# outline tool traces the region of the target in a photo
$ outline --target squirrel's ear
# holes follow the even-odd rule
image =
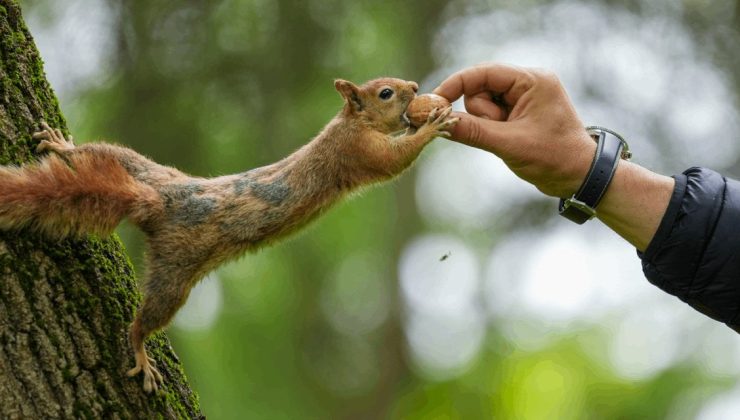
[[[341,79],[337,79],[334,84],[337,91],[342,95],[346,102],[349,106],[351,110],[356,111],[361,111],[363,107],[362,101],[359,94],[359,89],[356,85],[351,82]]]

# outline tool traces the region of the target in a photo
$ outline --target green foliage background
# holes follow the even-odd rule
[[[382,418],[424,419],[519,418],[691,418],[708,398],[734,385],[734,377],[712,377],[693,363],[680,363],[646,380],[629,381],[589,356],[584,347],[603,347],[608,332],[594,327],[576,330],[542,349],[520,349],[502,335],[496,322],[489,325],[482,351],[471,366],[454,378],[436,382],[411,362],[403,328],[404,310],[398,291],[397,269],[399,254],[415,234],[439,229],[420,220],[414,196],[414,170],[394,183],[370,190],[335,209],[304,233],[287,242],[246,257],[219,270],[214,280],[220,283],[224,295],[217,321],[208,329],[193,331],[174,326],[168,331],[206,414],[213,419]],[[340,77],[359,82],[383,75],[421,81],[442,64],[432,41],[445,22],[482,11],[510,8],[513,13],[545,3],[534,0],[511,5],[506,2],[418,0],[388,2],[321,0],[236,0],[201,2],[128,0],[107,0],[96,5],[108,9],[113,42],[108,47],[100,79],[74,87],[61,96],[62,108],[77,139],[115,139],[161,162],[197,175],[210,176],[241,171],[275,161],[307,142],[339,110],[341,103],[331,81]],[[328,323],[321,306],[342,264],[353,255],[364,261],[365,270],[354,270],[342,293],[363,297],[366,282],[382,282],[391,314],[379,327],[361,334],[340,333]],[[716,45],[705,58],[727,68],[735,86],[740,78],[737,50],[739,17],[734,16],[734,26],[714,25],[705,2],[684,0],[685,14],[676,18],[693,36]],[[57,21],[59,4],[49,0],[24,0],[23,5],[34,33]],[[119,232],[141,271],[141,236],[124,224]],[[470,241],[487,246],[506,240],[508,232],[517,229],[516,219],[506,220],[510,225],[497,231],[495,240],[480,232],[470,234]],[[534,202],[525,213],[535,226],[545,223],[552,214],[551,203]],[[642,15],[656,13],[638,1],[607,0],[604,5]],[[84,21],[85,7],[75,9]]]

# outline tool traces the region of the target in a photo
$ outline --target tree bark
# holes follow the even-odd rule
[[[147,342],[147,348],[165,379],[164,387],[155,395],[143,393],[141,376],[127,378],[124,372],[135,364],[127,336],[128,328],[140,299],[131,265],[117,237],[51,241],[32,233],[23,232],[0,232],[0,418],[203,418],[195,393],[189,387],[182,368],[165,335],[157,334]],[[41,59],[22,18],[20,8],[15,0],[0,0],[0,164],[24,164],[38,159],[34,151],[37,143],[30,137],[42,119],[66,132],[65,123],[57,101],[45,77]]]

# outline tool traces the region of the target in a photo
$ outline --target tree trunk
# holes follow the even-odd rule
[[[90,238],[83,240],[50,241],[30,232],[0,232],[0,418],[195,418],[202,417],[196,395],[190,388],[177,358],[163,333],[156,335],[147,342],[148,350],[165,379],[164,387],[155,396],[142,392],[142,377],[128,378],[124,372],[135,364],[127,337],[127,330],[140,299],[133,276],[133,270],[117,238]],[[0,164],[23,164],[37,159],[31,133],[42,119],[65,131],[65,124],[56,99],[43,73],[42,63],[31,36],[24,24],[18,4],[13,0],[0,0]]]

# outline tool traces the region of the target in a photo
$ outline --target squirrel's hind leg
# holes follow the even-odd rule
[[[174,316],[177,311],[185,302],[193,284],[201,276],[200,264],[187,264],[182,267],[182,261],[193,261],[190,255],[182,255],[182,248],[169,252],[157,252],[153,249],[148,275],[143,284],[143,302],[130,329],[130,339],[135,357],[136,365],[127,372],[127,376],[136,376],[140,371],[144,374],[143,387],[145,392],[156,391],[163,382],[162,374],[154,367],[154,360],[148,356],[144,344],[145,339],[152,333],[166,326]],[[178,258],[180,262],[176,263],[171,262],[172,258]],[[154,259],[168,254],[170,258]]]
[[[159,385],[163,383],[163,379],[160,373],[154,366],[154,360],[147,355],[144,345],[144,341],[147,335],[142,333],[141,323],[141,319],[138,315],[136,319],[132,325],[129,333],[131,344],[134,350],[135,360],[136,364],[133,368],[127,371],[127,376],[131,377],[136,375],[143,371],[144,377],[143,387],[145,392],[157,391]]]

